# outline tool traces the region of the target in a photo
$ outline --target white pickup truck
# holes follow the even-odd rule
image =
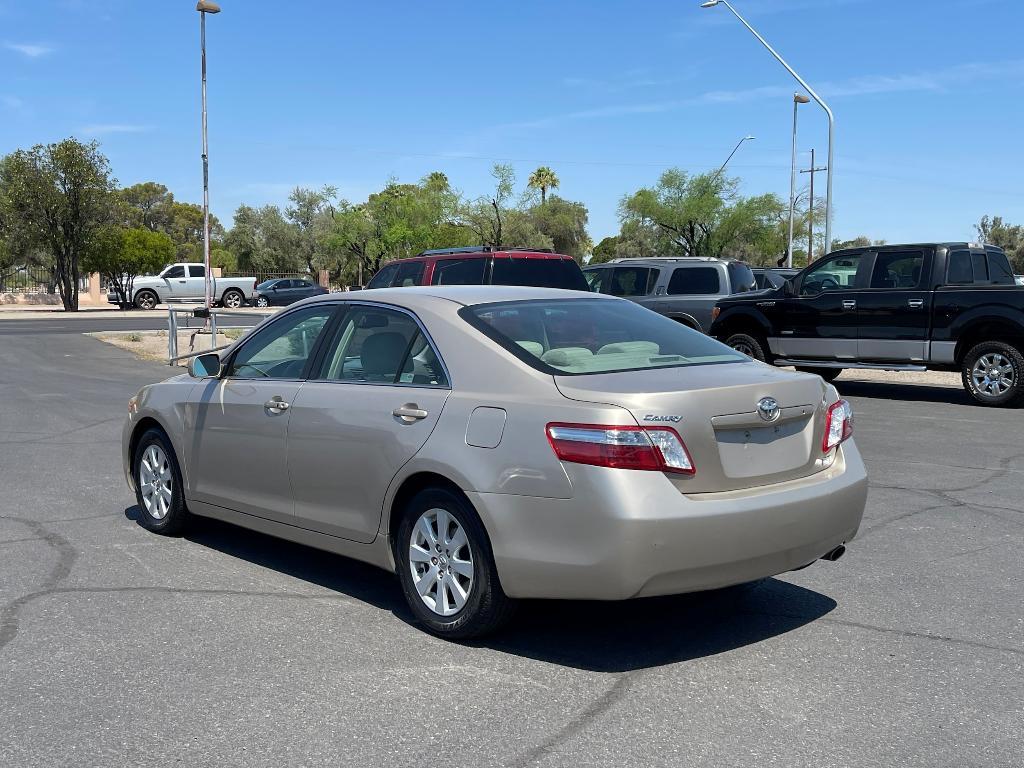
[[[131,295],[128,299],[133,305],[141,309],[152,309],[162,303],[185,301],[202,301],[205,294],[205,268],[203,264],[191,263],[178,263],[167,266],[157,277],[135,277]],[[238,308],[255,298],[258,279],[251,277],[232,278],[214,277],[212,281],[212,294],[215,303],[228,308]],[[119,299],[115,291],[110,290],[107,297],[108,302],[118,304]]]

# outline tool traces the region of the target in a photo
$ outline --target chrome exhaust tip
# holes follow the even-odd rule
[[[832,562],[838,561],[845,553],[846,549],[845,545],[840,545],[823,555],[820,559]]]

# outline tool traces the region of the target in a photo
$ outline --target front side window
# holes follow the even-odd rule
[[[162,276],[166,279],[185,278],[185,267],[182,265],[177,265],[168,269]]]
[[[469,259],[451,259],[439,260],[435,265],[432,279],[432,283],[436,285],[481,285],[484,281],[484,275],[487,262],[487,258],[473,258]]]
[[[328,380],[384,384],[415,384],[427,386],[447,386],[447,380],[437,355],[413,318],[402,312],[378,307],[356,306],[345,316],[329,346],[318,378]]]
[[[583,269],[583,273],[588,285],[588,289],[592,292],[598,293],[603,292],[603,283],[610,270],[606,268]]]
[[[898,252],[880,252],[876,256],[869,287],[873,289],[911,289],[920,287],[924,260],[924,253],[920,251]]]
[[[749,361],[747,357],[716,341],[675,321],[650,311],[632,302],[594,298],[491,303],[465,307],[458,313],[472,326],[534,368],[553,375],[579,375],[717,363],[731,363]]]
[[[419,261],[407,262],[400,265],[393,285],[397,287],[407,287],[420,285],[424,270],[424,262]]]
[[[675,269],[670,280],[667,291],[668,295],[712,295],[721,293],[721,285],[719,272],[717,268],[709,266],[699,267],[680,267]]]
[[[653,270],[645,267],[616,267],[613,271],[609,286],[605,292],[612,295],[628,297],[637,296],[646,296],[649,292],[649,281]]]
[[[856,277],[862,254],[839,256],[816,265],[806,272],[802,278],[799,292],[801,296],[812,296],[825,292],[852,289],[856,284]]]
[[[389,264],[380,269],[373,277],[367,285],[367,289],[385,288],[390,286],[397,273],[399,268],[399,264]]]
[[[334,311],[334,306],[320,305],[288,313],[280,317],[258,332],[241,347],[230,363],[228,377],[251,378],[294,379],[301,378],[321,332]]]

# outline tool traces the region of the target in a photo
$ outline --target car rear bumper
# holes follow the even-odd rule
[[[612,600],[714,589],[766,577],[810,564],[838,546],[853,539],[861,523],[867,495],[866,471],[853,441],[845,443],[832,467],[808,478],[742,491],[685,495],[660,473],[574,466],[574,496],[570,499],[551,499],[498,494],[468,493],[489,533],[501,584],[510,597]]]

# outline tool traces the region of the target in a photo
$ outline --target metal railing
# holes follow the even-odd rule
[[[226,349],[233,345],[235,340],[227,344],[216,346],[216,340],[218,332],[217,316],[222,315],[230,317],[255,317],[265,320],[274,314],[267,312],[241,312],[233,310],[229,311],[212,309],[207,311],[200,307],[168,307],[168,365],[173,365],[180,360]],[[202,324],[196,327],[190,338],[189,352],[180,355],[178,350],[179,314],[185,317],[184,329],[190,329],[189,319],[195,318]],[[207,314],[209,319],[210,348],[195,352],[196,337],[207,331]],[[244,329],[249,332],[260,324],[253,326],[225,325],[220,326],[220,330]]]

